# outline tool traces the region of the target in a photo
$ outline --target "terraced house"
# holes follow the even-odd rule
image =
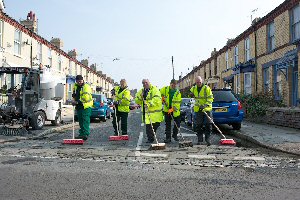
[[[221,49],[217,51],[215,48],[210,57],[206,61],[201,61],[200,65],[196,67],[184,77],[180,77],[179,86],[182,91],[185,91],[192,86],[195,76],[199,75],[203,77],[208,85],[215,88],[231,87],[237,94],[259,94],[265,92],[270,92],[274,96],[275,100],[282,100],[288,106],[299,106],[299,96],[300,90],[299,71],[300,29],[300,9],[299,0],[286,0],[264,17],[259,19],[255,19],[250,27],[234,39],[228,40],[226,45]]]
[[[75,81],[75,77],[77,74],[81,74],[87,82],[91,84],[94,93],[104,93],[107,97],[111,96],[110,92],[114,84],[114,80],[109,77],[101,71],[96,71],[96,67],[95,64],[88,66],[88,60],[77,61],[77,57],[78,53],[74,50],[72,50],[67,53],[62,50],[63,44],[62,40],[58,38],[52,38],[51,41],[48,41],[38,34],[37,25],[37,20],[35,15],[33,12],[29,12],[26,19],[19,22],[9,16],[1,9],[0,14],[0,67],[28,67],[37,68],[40,66],[46,66],[52,69],[56,74],[65,76],[66,80],[64,91],[64,101],[69,101],[72,97],[72,86]],[[21,76],[16,74],[12,76],[0,76],[0,88],[4,86],[9,88],[13,80],[15,85],[21,82]]]

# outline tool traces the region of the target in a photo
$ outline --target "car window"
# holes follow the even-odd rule
[[[191,103],[191,99],[189,98],[182,98],[182,102],[181,105],[187,105]]]
[[[103,97],[103,102],[106,103],[107,103],[107,99],[104,95]]]
[[[101,95],[92,94],[93,101],[96,102],[94,101],[101,102]]]
[[[229,102],[238,101],[234,95],[230,90],[223,90],[225,91],[220,90],[218,91],[212,91],[214,99],[214,102],[218,102],[222,101]]]

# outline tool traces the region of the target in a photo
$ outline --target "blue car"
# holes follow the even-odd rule
[[[93,99],[94,103],[92,108],[92,112],[91,117],[92,119],[97,118],[105,122],[106,120],[111,118],[111,110],[109,106],[108,101],[105,95],[101,94],[92,94]]]
[[[244,116],[244,111],[241,104],[236,97],[233,92],[229,89],[213,89],[212,91],[214,98],[213,105],[212,103],[213,108],[212,112],[213,116],[213,120],[215,124],[227,124],[232,126],[234,130],[240,130],[241,128],[241,124],[243,120]],[[195,121],[195,114],[192,106],[188,113],[187,114],[186,120],[185,120],[188,125],[192,125],[194,130],[193,122]]]

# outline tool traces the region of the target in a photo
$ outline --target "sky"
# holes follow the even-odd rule
[[[173,77],[172,55],[174,59],[173,65],[176,79],[181,75],[185,76],[194,66],[198,66],[202,60],[208,59],[214,48],[218,50],[225,46],[228,38],[234,38],[251,26],[251,19],[264,16],[281,4],[284,0],[155,0],[4,0],[6,13],[16,20],[25,19],[29,11],[33,11],[38,19],[38,34],[50,41],[52,37],[62,39],[64,43],[63,51],[67,52],[75,48],[79,54],[77,60],[88,59],[90,64],[97,64],[97,70],[101,70],[116,82],[125,77],[130,89],[140,89],[142,85],[142,79],[147,78],[154,85],[161,87],[168,85]]]

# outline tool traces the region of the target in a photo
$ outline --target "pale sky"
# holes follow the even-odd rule
[[[169,84],[172,77],[172,66],[171,57],[174,56],[175,79],[181,74],[185,75],[190,72],[193,66],[198,66],[201,61],[208,59],[214,48],[218,50],[225,46],[227,38],[234,38],[247,29],[251,24],[251,18],[264,16],[285,0],[5,0],[5,11],[8,15],[17,20],[26,18],[28,12],[33,11],[38,19],[38,34],[50,41],[52,37],[61,38],[64,43],[63,50],[67,52],[72,49],[76,49],[80,55],[78,61],[88,58],[90,64],[96,63],[99,67],[97,68],[118,82],[123,78],[127,79],[130,89],[141,88],[142,79],[148,78],[152,84],[161,87]],[[120,60],[113,61],[115,57]],[[257,7],[257,11],[252,13]]]

